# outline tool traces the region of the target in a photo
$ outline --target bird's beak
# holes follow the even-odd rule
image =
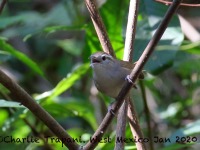
[[[91,63],[100,63],[101,61],[98,57],[90,56]]]

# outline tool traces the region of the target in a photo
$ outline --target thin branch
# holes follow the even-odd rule
[[[154,149],[152,137],[151,126],[151,118],[149,108],[147,102],[146,93],[143,81],[141,79],[139,82],[141,90],[143,102],[144,102],[144,111],[146,116],[147,126],[148,132],[148,136],[150,140],[149,142],[150,150],[153,150]]]
[[[5,5],[7,1],[8,0],[2,0],[2,1],[0,5],[0,14],[1,14]]]
[[[154,50],[155,47],[159,41],[171,19],[174,13],[175,13],[179,6],[182,0],[174,0],[173,4],[171,5],[166,14],[164,18],[153,37],[147,46],[145,50],[137,63],[135,67],[132,71],[129,77],[132,81],[134,83],[141,72],[143,68],[150,56]],[[114,103],[114,105],[113,110],[108,112],[103,120],[101,124],[92,137],[92,139],[98,139],[100,140],[103,136],[106,130],[113,119],[114,117],[113,113],[116,115],[124,100],[127,96],[126,96],[130,90],[133,84],[127,81],[126,80],[125,84],[119,94],[116,99],[116,103]],[[98,143],[98,141],[95,142],[90,140],[84,147],[85,150],[87,150],[94,149]]]
[[[79,147],[79,145],[74,142],[67,142],[67,140],[72,140],[72,139],[66,132],[58,122],[47,112],[38,104],[33,99],[30,95],[15,82],[10,78],[2,71],[0,69],[0,83],[6,87],[16,99],[19,102],[26,107],[37,117],[56,135],[63,143],[64,145],[73,150],[77,150]]]
[[[127,27],[126,36],[125,47],[124,60],[129,60],[131,63],[133,56],[134,45],[136,30],[137,20],[139,5],[139,0],[131,0],[130,2],[129,9],[129,13]],[[135,109],[134,105],[132,102],[130,96],[128,102],[129,103],[128,107],[128,113],[127,113],[129,120],[130,127],[133,135],[134,136],[138,139],[141,138],[143,138],[143,136],[139,123]],[[141,149],[139,150],[146,149],[145,144],[142,142],[136,142],[136,145],[137,149]],[[134,127],[133,125],[134,122]]]
[[[93,23],[99,39],[102,46],[104,52],[108,53],[114,57],[115,57],[115,54],[109,39],[107,34],[106,29],[104,25],[101,17],[95,3],[95,0],[85,0],[85,2],[91,17]]]
[[[200,7],[200,4],[196,3],[198,4],[186,3],[182,3],[179,5],[183,6],[196,7]],[[165,0],[154,0],[161,3],[162,3],[166,5],[170,5],[173,3]],[[198,2],[198,1],[197,0],[197,2]]]
[[[135,38],[136,30],[137,18],[138,14],[139,0],[130,0],[129,9],[128,20],[126,32],[126,37],[125,44],[124,55],[123,60],[128,61],[131,63],[132,62],[134,46],[133,46]],[[137,119],[136,114],[132,113],[131,114],[129,110],[127,113],[127,107],[129,106],[133,106],[130,110],[134,110],[134,106],[133,103],[132,105],[128,105],[128,103],[132,103],[131,99],[129,96],[128,98],[126,98],[121,108],[120,107],[119,114],[117,120],[117,121],[116,141],[118,137],[126,138],[125,137],[125,132],[127,116],[132,116],[128,118],[136,118],[136,121]],[[122,142],[116,142],[115,148],[116,150],[120,149],[124,149],[124,143]],[[142,133],[137,120],[138,126],[134,126],[138,128],[136,129],[132,127],[131,128],[136,131],[134,132],[132,132],[134,137],[134,133],[137,131],[139,131],[140,132],[138,133]],[[136,145],[138,148],[143,147],[145,147],[144,143],[138,142],[137,141]],[[142,134],[140,136],[136,138],[142,138]],[[139,134],[135,134],[138,135],[139,135]],[[144,146],[139,146],[142,145]]]
[[[139,4],[139,0],[130,0],[129,8],[128,23],[127,22],[126,37],[125,44],[124,55],[123,60],[128,60],[126,61],[132,62],[134,47],[133,47],[135,39],[136,29],[137,22],[138,10]]]

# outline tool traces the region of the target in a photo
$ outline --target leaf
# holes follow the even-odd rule
[[[67,75],[67,77],[60,81],[57,85],[52,91],[52,94],[50,96],[51,98],[55,97],[59,95],[71,87],[75,82],[76,81],[81,78],[81,76],[85,74],[89,68],[89,64],[83,64],[71,73]]]
[[[8,107],[21,108],[25,108],[22,104],[21,106],[19,102],[15,102],[3,100],[0,99],[0,107]]]
[[[87,63],[85,64],[83,64],[77,68],[71,73],[67,75],[67,77],[63,79],[57,84],[55,88],[50,91],[48,91],[36,96],[35,99],[39,100],[48,97],[51,99],[55,97],[60,95],[61,94],[65,91],[69,89],[72,85],[86,73],[89,68],[89,64]]]
[[[25,64],[31,69],[38,74],[44,77],[43,71],[42,71],[38,65],[24,54],[20,52],[16,49],[14,48],[9,44],[4,41],[5,40],[0,39],[0,46],[1,50],[3,50],[9,53],[13,56],[17,58],[19,60]]]

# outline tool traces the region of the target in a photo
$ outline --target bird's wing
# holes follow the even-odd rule
[[[131,71],[135,66],[137,62],[133,63],[127,62],[128,61],[119,60],[120,62],[121,67],[131,70],[130,71],[131,73]],[[144,75],[142,71],[139,76],[139,79],[144,79]]]

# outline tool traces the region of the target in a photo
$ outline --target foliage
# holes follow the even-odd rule
[[[0,17],[0,57],[1,69],[6,72],[15,80],[45,108],[66,130],[72,137],[77,138],[81,137],[83,141],[89,140],[91,136],[96,129],[106,110],[104,99],[111,99],[100,94],[94,99],[91,93],[92,77],[89,67],[89,61],[88,57],[93,53],[101,49],[101,47],[83,1],[75,0],[52,1],[47,3],[46,1],[16,1],[8,1]],[[154,142],[154,147],[162,149],[178,149],[195,147],[199,147],[199,129],[200,124],[199,119],[199,100],[200,95],[199,82],[200,54],[200,47],[199,43],[193,43],[184,39],[177,16],[174,16],[170,24],[151,58],[145,67],[147,73],[143,82],[146,88],[146,94],[151,114],[152,130],[152,135],[166,138],[170,138],[171,142]],[[18,103],[11,100],[16,100],[5,87],[0,86],[0,142],[3,137],[10,136],[14,138],[32,137],[39,138],[39,134],[48,137],[55,138],[44,125],[25,108]],[[105,23],[110,39],[118,58],[122,58],[124,45],[129,0],[107,0],[99,9]],[[134,61],[139,58],[163,17],[168,7],[148,0],[141,0],[137,26],[136,39],[134,45]],[[39,143],[29,143],[25,142],[11,143],[1,142],[1,148],[12,149],[36,149],[45,148],[44,140]],[[145,115],[140,115],[144,113],[140,89],[134,92],[134,99],[137,109],[144,134],[144,137],[149,138],[146,126],[146,120]],[[107,142],[103,142],[99,144],[97,149],[113,149],[115,136],[115,123],[113,123],[105,137],[111,137],[111,143]],[[194,138],[192,142],[182,141],[186,143],[183,145],[174,141],[178,137]],[[48,142],[53,149],[64,149],[59,141]],[[135,149],[134,143],[127,143],[125,149]],[[127,138],[133,138],[128,125],[126,133]],[[33,132],[32,126],[38,132]],[[85,145],[84,141],[78,144]],[[196,137],[198,141],[194,141]]]

